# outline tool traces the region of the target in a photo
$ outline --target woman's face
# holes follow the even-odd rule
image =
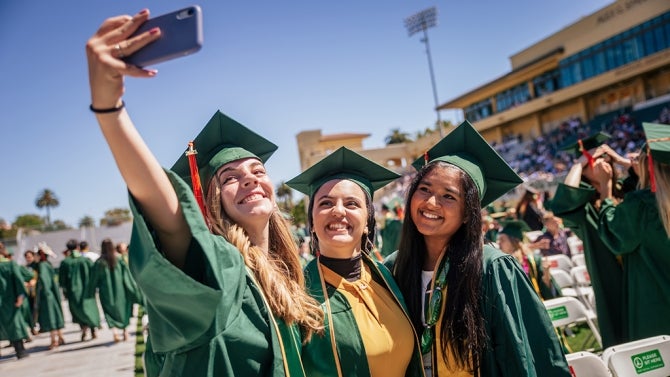
[[[254,158],[246,158],[225,164],[217,171],[216,176],[220,185],[222,205],[225,212],[232,220],[246,229],[246,225],[250,225],[261,220],[267,222],[275,207],[273,185],[268,176],[262,162]]]
[[[328,257],[343,258],[349,258],[360,253],[362,235],[367,232],[367,223],[368,213],[365,193],[359,185],[349,180],[343,179],[335,179],[327,182],[320,187],[313,196],[312,227],[317,236],[320,253]]]
[[[410,201],[410,214],[419,232],[425,236],[427,242],[432,241],[443,242],[445,246],[464,222],[464,210],[465,206],[464,199],[465,194],[462,186],[460,171],[454,168],[447,168],[438,166],[428,173],[419,183]]]
[[[509,236],[505,234],[501,233],[499,233],[497,237],[498,247],[499,245],[500,250],[508,254],[512,254],[514,251],[514,247]]]
[[[24,256],[27,264],[30,264],[34,262],[35,258],[33,253],[25,253]]]

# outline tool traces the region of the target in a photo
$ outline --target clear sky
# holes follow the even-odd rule
[[[46,215],[33,204],[44,188],[54,191],[61,204],[51,212],[52,220],[60,219],[74,227],[86,214],[98,221],[109,208],[128,207],[125,186],[88,106],[90,102],[84,44],[106,17],[149,8],[154,16],[195,3],[203,7],[205,44],[198,54],[157,65],[158,75],[153,79],[128,79],[124,99],[138,129],[164,167],[171,165],[218,108],[281,147],[268,163],[268,170],[276,184],[300,173],[295,135],[304,130],[321,129],[323,133],[363,132],[372,134],[364,143],[365,148],[383,147],[385,138],[394,127],[411,134],[434,125],[436,117],[425,48],[418,34],[408,38],[403,19],[432,5],[438,9],[438,26],[428,29],[439,101],[445,102],[510,71],[508,57],[614,1],[609,0],[411,1],[390,0],[380,1],[243,1],[113,0],[1,0],[0,35],[0,142],[2,149],[0,169],[0,217],[12,223],[18,215],[29,213]],[[441,118],[460,122],[460,115],[444,112]]]

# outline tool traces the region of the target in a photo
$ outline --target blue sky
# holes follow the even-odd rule
[[[12,223],[18,215],[29,213],[44,215],[33,203],[44,187],[53,190],[61,203],[50,216],[75,226],[85,214],[99,220],[107,209],[128,206],[125,186],[88,106],[90,102],[84,44],[106,17],[124,13],[132,14],[147,6],[154,16],[195,3],[203,7],[205,44],[198,54],[157,65],[159,73],[155,79],[128,79],[124,98],[135,124],[161,163],[169,167],[217,109],[264,135],[280,147],[267,165],[275,184],[289,179],[300,172],[295,135],[304,130],[320,129],[326,134],[342,132],[364,132],[372,134],[364,143],[365,148],[382,147],[384,139],[395,127],[412,134],[434,124],[436,117],[425,49],[418,34],[408,38],[403,19],[432,5],[438,9],[438,25],[429,31],[439,101],[444,102],[510,71],[509,56],[612,2],[608,0],[415,1],[228,1],[126,0],[100,1],[4,0],[0,2],[0,14],[5,16],[0,24],[0,143],[2,147],[0,217]],[[458,115],[443,112],[442,119],[453,119]]]

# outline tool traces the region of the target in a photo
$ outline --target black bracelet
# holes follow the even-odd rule
[[[121,105],[117,107],[116,107],[101,109],[94,108],[92,104],[89,107],[90,111],[94,113],[100,114],[111,113],[119,111],[125,107],[125,103],[126,102],[122,101]]]

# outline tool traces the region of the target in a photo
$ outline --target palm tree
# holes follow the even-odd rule
[[[385,140],[386,145],[397,144],[403,143],[406,142],[411,141],[409,134],[405,132],[401,132],[400,129],[392,129],[391,134],[386,137]]]
[[[50,210],[52,207],[56,208],[60,204],[58,199],[53,191],[49,189],[44,189],[37,198],[35,203],[38,209],[46,208],[46,212],[47,214],[46,218],[47,222],[47,226],[50,226],[51,222],[50,221]]]
[[[79,225],[78,223],[79,228],[83,228],[94,227],[95,225],[95,220],[90,216],[87,215],[85,216],[79,220]]]

